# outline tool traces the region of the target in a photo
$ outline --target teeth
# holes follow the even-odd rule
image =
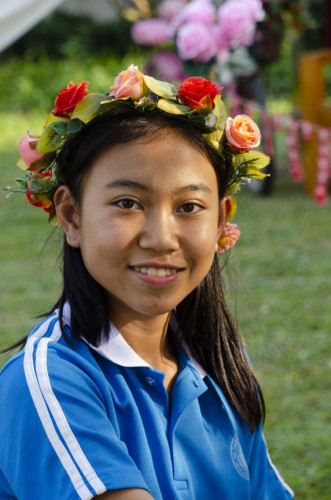
[[[160,276],[162,277],[171,275],[176,273],[176,269],[160,268],[150,268],[152,267],[147,268],[143,267],[144,268],[137,268],[136,266],[135,270],[144,274],[146,274],[152,276]]]

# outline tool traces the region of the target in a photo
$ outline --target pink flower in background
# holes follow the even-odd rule
[[[131,64],[126,71],[122,71],[116,78],[113,86],[111,87],[112,91],[109,96],[117,98],[130,97],[134,97],[139,99],[143,96],[143,92],[144,80],[142,73],[138,69],[138,67]]]
[[[251,14],[251,20],[254,22],[258,22],[264,19],[265,15],[265,14],[261,0],[246,0],[245,2],[249,9]]]
[[[161,78],[167,81],[183,81],[186,77],[183,70],[182,63],[179,57],[174,52],[168,51],[160,51],[151,59],[146,67],[146,74],[155,73]]]
[[[158,10],[159,12],[160,17],[164,18],[170,21],[172,21],[182,8],[186,5],[187,1],[185,0],[166,0],[162,1]]]
[[[229,249],[233,247],[237,241],[241,233],[236,224],[228,223],[227,223],[221,237],[218,242],[218,253],[223,253],[224,251]]]
[[[217,47],[214,38],[212,37],[210,29],[203,24],[197,23],[186,23],[178,30],[177,41],[177,45],[179,57],[184,60],[193,60],[202,62],[206,62],[216,55]]]
[[[228,40],[225,35],[222,27],[219,23],[215,23],[210,29],[211,30],[211,34],[218,49],[229,48],[229,44]]]
[[[29,169],[34,162],[42,158],[44,154],[36,152],[36,148],[39,138],[35,138],[31,137],[29,133],[19,141],[18,149],[21,158],[28,168]]]
[[[217,64],[223,66],[230,60],[231,56],[231,52],[226,48],[222,48],[217,51],[216,58]]]
[[[175,32],[174,28],[167,20],[158,18],[142,19],[133,24],[131,31],[131,35],[134,42],[139,44],[152,45],[160,45],[168,42],[174,38]]]
[[[230,0],[219,7],[218,14],[219,23],[225,39],[232,47],[239,45],[248,45],[252,42],[254,34],[255,24],[253,20],[252,20],[250,8],[246,2],[239,0]]]
[[[196,22],[209,26],[213,24],[215,20],[216,16],[216,10],[214,6],[210,0],[194,0],[187,4],[178,14],[173,21],[174,24],[177,28],[185,23]]]

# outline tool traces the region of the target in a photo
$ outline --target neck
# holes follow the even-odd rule
[[[170,338],[167,333],[170,316],[170,312],[165,315],[145,318],[139,318],[128,320],[114,319],[113,323],[120,332],[123,337],[133,350],[152,367],[165,374],[165,379],[164,384],[169,394],[174,380],[178,371],[178,361]]]
[[[159,316],[151,317],[124,319],[116,318],[113,322],[124,338],[137,354],[150,364],[153,366],[167,356],[167,345],[166,336],[170,314]]]

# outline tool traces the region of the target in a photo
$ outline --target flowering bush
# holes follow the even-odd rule
[[[131,34],[133,39],[135,43],[149,45],[160,45],[169,42],[173,37],[175,33],[175,28],[169,23],[167,21],[160,18],[153,18],[149,19],[143,20],[137,22],[133,25]]]
[[[254,39],[256,23],[264,18],[263,0],[226,0],[222,2],[210,0],[161,0],[158,10],[159,17],[147,19],[141,19],[133,24],[131,33],[134,41],[139,44],[146,44],[159,46],[170,42],[175,43],[177,53],[182,61],[190,61],[204,63],[215,62],[219,66],[229,61],[232,52],[244,47],[251,45]],[[252,60],[253,68],[252,73],[256,69]],[[158,76],[163,77],[162,69]],[[244,57],[249,58],[247,50]],[[219,79],[224,80],[223,76]]]
[[[217,48],[213,38],[207,26],[201,23],[194,22],[185,23],[178,31],[177,40],[177,46],[179,57],[183,60],[195,60],[203,62],[207,62],[217,53]]]

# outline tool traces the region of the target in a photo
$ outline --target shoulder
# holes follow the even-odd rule
[[[83,380],[87,373],[90,379],[100,378],[100,370],[93,357],[88,347],[84,341],[71,339],[70,329],[66,327],[67,338],[68,342],[63,338],[57,313],[56,312],[39,323],[28,337],[27,342],[24,349],[12,357],[5,365],[0,374],[0,400],[12,401],[14,405],[17,397],[19,402],[26,397],[34,400],[35,395],[39,393],[41,387],[47,384],[73,383],[73,379],[77,382],[79,378]]]
[[[145,483],[118,435],[117,428],[112,418],[112,405],[105,377],[85,342],[81,340],[72,340],[68,329],[68,344],[62,336],[57,314],[43,320],[30,335],[24,350],[13,357],[3,368],[0,378],[0,408],[7,408],[1,418],[0,435],[1,448],[0,459],[0,470],[13,489],[15,498],[35,498],[38,487],[38,498],[48,498],[51,490],[54,498],[66,499],[79,497],[88,499],[107,490],[129,487],[145,488]],[[25,474],[29,463],[29,475]],[[128,474],[123,474],[123,470],[128,470]],[[0,497],[1,493],[1,478],[0,474]],[[13,456],[16,463],[13,468]]]

